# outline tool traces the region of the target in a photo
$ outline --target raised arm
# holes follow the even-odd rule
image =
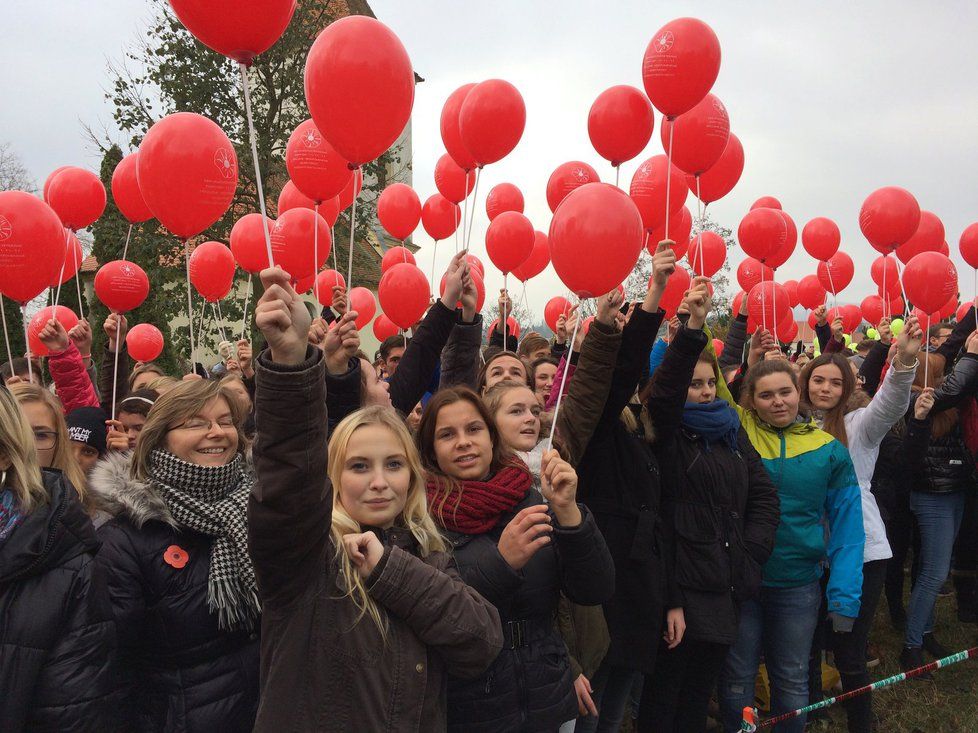
[[[976,323],[976,312],[973,304],[968,310],[966,314],[954,327],[951,334],[937,350],[937,354],[943,356],[946,364],[951,364],[961,349],[966,343],[968,338],[978,327]]]
[[[111,406],[114,388],[116,400],[122,399],[128,393],[129,359],[126,347],[127,320],[122,314],[109,313],[103,325],[103,330],[106,336],[106,343],[103,350],[98,374],[99,384],[99,396],[103,409],[111,413]],[[116,369],[116,352],[117,342],[119,351],[118,360],[118,368]]]
[[[459,385],[465,385],[475,389],[481,360],[479,354],[482,343],[482,334],[483,320],[481,315],[476,312],[477,302],[477,291],[469,276],[463,283],[461,298],[462,305],[460,318],[453,327],[448,341],[441,354],[440,388]]]
[[[978,391],[978,332],[973,332],[966,342],[966,353],[956,362],[944,381],[934,392],[935,402],[931,412],[936,413],[958,406],[968,397],[973,397]]]
[[[53,317],[41,330],[38,335],[39,339],[48,349],[50,353],[48,364],[53,379],[65,414],[80,407],[100,406],[99,400],[76,345],[69,338],[63,326]]]
[[[730,322],[724,342],[723,351],[718,360],[721,371],[741,364],[747,339],[747,324],[748,320],[747,303],[748,299],[746,296],[741,298],[740,310]]]
[[[331,522],[331,496],[327,473],[327,412],[325,403],[324,358],[321,351],[307,343],[311,317],[289,284],[287,273],[275,267],[261,272],[266,291],[256,306],[255,317],[269,347],[257,360],[256,434],[254,455],[257,478],[249,500],[249,548],[255,567],[262,602],[266,609],[285,605],[307,588],[312,578],[326,566]]]
[[[878,327],[880,340],[876,342],[867,354],[859,370],[859,374],[863,379],[863,389],[871,398],[875,395],[882,380],[883,369],[887,360],[891,344],[891,334],[888,319],[882,319]]]

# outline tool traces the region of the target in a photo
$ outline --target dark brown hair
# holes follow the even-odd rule
[[[788,376],[793,386],[798,390],[798,380],[794,368],[789,362],[782,359],[763,360],[751,367],[744,376],[740,393],[740,404],[744,409],[753,410],[753,398],[758,379],[778,373],[782,373]]]
[[[524,371],[526,378],[526,385],[532,389],[533,385],[530,379],[530,371],[527,367],[526,362],[520,358],[517,354],[511,351],[502,350],[497,352],[487,359],[480,369],[477,381],[477,387],[479,394],[485,390],[488,370],[492,363],[501,358],[506,357],[510,357],[519,361],[523,364]]]
[[[518,345],[517,354],[522,358],[528,358],[532,352],[542,348],[549,348],[549,341],[539,334],[531,332],[525,335],[523,339]]]
[[[845,414],[855,407],[850,405],[850,401],[856,389],[856,383],[849,361],[844,357],[836,353],[824,353],[803,367],[800,374],[799,383],[800,401],[811,408],[811,401],[809,397],[809,381],[814,370],[824,365],[835,365],[840,371],[842,382],[842,393],[836,406],[825,412],[823,416],[822,429],[834,437],[840,442],[848,447],[847,436],[844,419]]]

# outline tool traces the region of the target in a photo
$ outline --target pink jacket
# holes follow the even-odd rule
[[[99,397],[86,370],[80,353],[73,342],[69,342],[69,346],[61,352],[50,354],[48,362],[49,369],[53,378],[58,396],[62,402],[63,410],[66,415],[73,410],[81,407],[100,406]]]

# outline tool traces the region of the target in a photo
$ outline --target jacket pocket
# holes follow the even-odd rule
[[[678,502],[675,509],[676,553],[676,581],[679,586],[707,592],[724,592],[730,590],[730,561],[728,551],[723,540],[712,507],[684,502]]]

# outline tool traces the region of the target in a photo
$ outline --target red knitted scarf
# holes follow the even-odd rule
[[[486,533],[494,527],[503,513],[511,510],[525,497],[531,486],[531,475],[525,467],[506,466],[487,481],[459,481],[460,492],[448,491],[429,476],[426,484],[429,509],[436,522],[451,531],[472,535]]]

